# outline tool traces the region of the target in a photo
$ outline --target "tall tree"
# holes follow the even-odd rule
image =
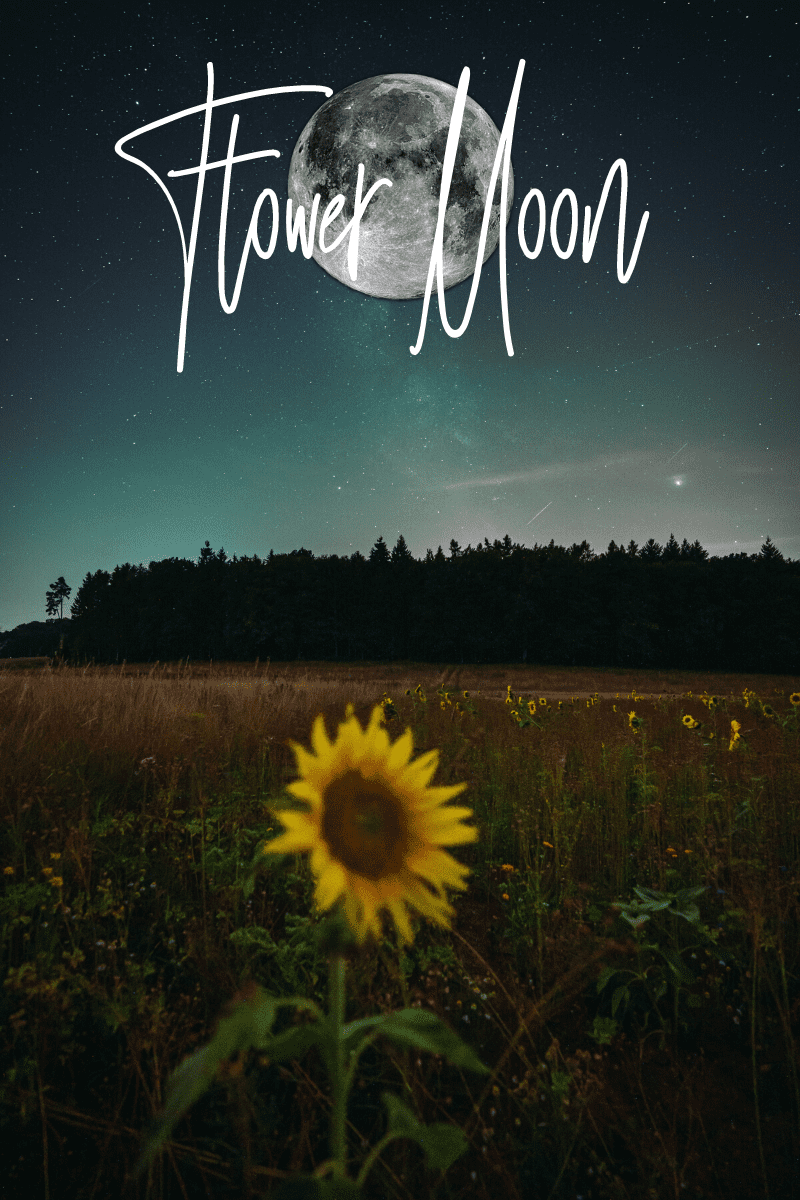
[[[391,562],[391,555],[382,535],[377,540],[370,552],[369,561],[373,563],[385,564]]]
[[[48,616],[54,616],[58,610],[59,619],[63,619],[63,606],[64,600],[69,598],[72,590],[67,584],[63,576],[60,576],[56,582],[50,585],[50,590],[46,594],[46,610]]]

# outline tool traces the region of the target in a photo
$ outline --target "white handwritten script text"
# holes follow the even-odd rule
[[[239,113],[233,115],[225,160],[208,162],[213,109],[260,97],[296,92],[318,92],[329,98],[333,89],[320,85],[297,85],[268,88],[214,99],[214,64],[207,63],[207,95],[205,103],[185,109],[134,130],[117,141],[115,153],[145,170],[164,192],[177,222],[183,257],[184,279],[177,361],[177,372],[183,371],[189,304],[206,173],[219,169],[224,170],[218,246],[218,287],[221,306],[226,313],[233,313],[238,304],[251,247],[262,260],[270,259],[276,247],[280,222],[278,196],[272,188],[263,189],[254,204],[230,302],[227,298],[225,259],[231,176],[234,165],[262,158],[280,157],[280,151],[271,148],[237,156],[235,149],[239,123]],[[198,176],[188,246],[181,217],[169,188],[152,167],[123,148],[132,140],[161,127],[204,112],[202,145],[199,165],[167,172],[168,178]],[[433,243],[417,343],[409,348],[416,355],[422,348],[433,282],[436,278],[441,321],[449,337],[460,337],[468,326],[477,293],[492,206],[486,203],[470,293],[462,323],[455,329],[447,321],[444,292],[443,243],[446,211],[470,77],[469,68],[464,68],[458,85],[444,154],[437,226]],[[389,179],[376,179],[364,195],[364,165],[359,164],[353,216],[333,242],[325,243],[325,232],[345,207],[346,198],[338,194],[327,204],[316,232],[321,197],[315,195],[308,221],[301,205],[294,214],[291,197],[286,200],[285,227],[288,250],[295,252],[299,239],[304,257],[311,258],[317,237],[321,252],[328,253],[349,237],[347,262],[350,278],[356,281],[360,224],[367,206],[379,188],[393,185]],[[623,265],[628,179],[625,159],[617,158],[608,172],[594,219],[589,205],[585,205],[582,244],[582,260],[587,263],[592,256],[605,206],[617,170],[620,174],[620,199],[617,248],[617,275],[620,283],[627,283],[635,268],[650,212],[644,211],[627,268]],[[502,169],[500,213],[506,212],[514,126],[525,61],[520,61],[497,148],[487,196],[494,196],[498,175]],[[549,220],[550,243],[558,257],[568,260],[576,245],[579,227],[578,202],[573,190],[565,188],[558,195]],[[545,198],[540,188],[529,190],[521,205],[517,227],[520,246],[526,258],[535,260],[542,251],[547,227]],[[500,292],[504,335],[508,355],[513,356],[506,286],[506,222],[501,219],[499,237]],[[566,249],[562,249],[556,228],[563,202],[569,201],[571,213],[570,237]],[[534,249],[530,250],[525,230],[529,206],[535,198],[538,206],[538,232]],[[257,234],[262,208],[268,199],[271,211],[271,237],[265,250]]]

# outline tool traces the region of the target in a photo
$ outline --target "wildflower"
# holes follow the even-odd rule
[[[536,703],[533,699],[528,702],[528,710],[531,716],[536,712]]]
[[[59,860],[61,857],[61,852],[50,852],[50,860]]]
[[[50,877],[53,873],[53,868],[49,867],[42,868],[42,872],[46,877]]]
[[[683,725],[690,729],[698,728],[700,723],[694,719],[691,715],[687,714],[682,719]]]
[[[800,705],[800,692],[793,692],[789,697],[789,702],[794,706]]]
[[[629,727],[633,727],[634,721],[636,714],[635,710],[632,710],[628,715],[628,719]]]
[[[509,901],[509,894],[504,892],[502,895],[502,899],[505,901]]]
[[[315,903],[325,911],[342,898],[347,919],[361,944],[370,932],[380,937],[379,911],[387,908],[406,944],[414,939],[405,904],[409,904],[440,926],[448,929],[453,910],[444,896],[445,885],[463,890],[469,870],[440,847],[477,841],[478,829],[461,823],[473,810],[444,805],[468,786],[428,787],[438,765],[438,750],[432,750],[412,762],[413,738],[410,728],[393,745],[380,725],[380,705],[375,708],[365,731],[348,705],[346,721],[340,724],[335,742],[329,740],[322,715],[316,718],[311,737],[314,754],[292,741],[300,778],[287,786],[290,793],[310,806],[308,813],[281,811],[277,814],[286,830],[264,847],[265,854],[310,851],[310,867],[315,879]]]
[[[13,875],[15,872],[15,868],[12,866],[6,866],[4,869],[4,875]]]
[[[729,745],[729,751],[732,751],[735,747],[740,739],[740,735],[739,731],[741,727],[740,723],[735,720],[731,720],[731,727],[732,733]]]
[[[542,706],[547,706],[547,699],[544,697],[540,697],[539,700],[539,705]]]
[[[509,873],[513,873],[515,867],[511,864],[502,864],[501,869],[502,870]]]
[[[63,877],[54,875],[53,877],[48,879],[49,884],[54,887],[59,888],[63,887]]]

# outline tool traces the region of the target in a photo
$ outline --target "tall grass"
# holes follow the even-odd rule
[[[15,1147],[6,1172],[12,1194],[77,1198],[119,1195],[171,1071],[210,1031],[226,1004],[250,978],[270,989],[325,996],[327,964],[309,936],[317,920],[304,858],[279,871],[264,866],[248,899],[241,888],[258,847],[281,828],[268,807],[294,775],[287,738],[305,743],[318,711],[333,732],[349,701],[363,721],[384,694],[393,737],[410,724],[418,750],[441,749],[440,784],[466,780],[481,839],[457,853],[473,870],[451,933],[420,925],[413,948],[400,955],[391,936],[362,956],[353,981],[352,1015],[413,1004],[430,1007],[452,1024],[494,1071],[488,1083],[411,1053],[369,1058],[350,1107],[351,1136],[373,1143],[381,1136],[381,1088],[406,1088],[422,1120],[454,1120],[468,1133],[471,1150],[440,1179],[425,1175],[419,1149],[400,1141],[387,1148],[369,1186],[374,1197],[522,1197],[787,1196],[800,1139],[797,1069],[800,740],[792,679],[651,673],[353,664],[181,664],[0,670],[0,815],[2,819],[2,1122]],[[257,1058],[232,1068],[179,1128],[151,1177],[130,1194],[152,1197],[266,1195],[290,1172],[310,1169],[325,1156],[325,1093],[313,1058],[284,1068]],[[695,919],[682,892],[702,886]],[[664,897],[642,909],[634,886]],[[733,719],[742,733],[729,750]]]

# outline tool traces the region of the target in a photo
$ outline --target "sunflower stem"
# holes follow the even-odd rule
[[[343,1032],[345,1009],[345,957],[341,954],[336,954],[331,957],[329,981],[329,1000],[330,1004],[329,1019],[332,1038],[331,1072],[332,1106],[330,1129],[330,1151],[335,1163],[332,1173],[341,1178],[347,1178],[346,1157],[346,1118],[347,1084],[345,1073]]]

